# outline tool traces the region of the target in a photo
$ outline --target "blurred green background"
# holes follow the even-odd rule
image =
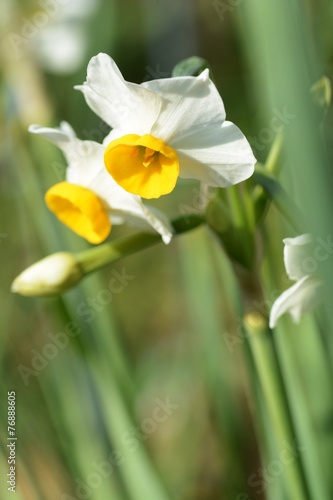
[[[72,87],[85,81],[87,62],[100,51],[113,56],[126,79],[136,82],[169,76],[177,61],[195,54],[207,59],[226,107],[227,118],[237,124],[247,136],[259,161],[264,162],[274,139],[270,124],[276,115],[292,138],[289,158],[280,175],[285,188],[307,213],[311,230],[322,220],[322,233],[329,234],[332,217],[330,196],[319,198],[321,186],[331,187],[324,165],[331,165],[328,155],[318,159],[316,178],[306,165],[307,147],[316,154],[316,136],[310,128],[299,142],[291,130],[307,123],[306,103],[293,101],[293,91],[311,100],[310,86],[324,74],[332,78],[333,46],[333,6],[329,0],[294,2],[261,2],[186,0],[12,1],[2,1],[1,8],[1,197],[2,203],[0,233],[1,273],[1,498],[12,498],[6,487],[7,462],[7,391],[16,390],[17,420],[17,498],[30,500],[81,499],[149,500],[287,499],[282,472],[266,469],[276,455],[275,443],[270,442],[267,412],[251,367],[246,339],[240,325],[240,298],[232,266],[206,227],[175,239],[169,246],[159,245],[123,260],[87,278],[78,287],[56,299],[32,299],[10,294],[11,281],[26,267],[50,253],[62,250],[77,251],[89,247],[50,215],[42,199],[46,189],[63,178],[65,163],[57,148],[26,132],[30,123],[56,127],[64,119],[72,125],[80,138],[101,141],[107,129]],[[276,343],[299,441],[312,433],[305,445],[304,472],[321,470],[322,478],[311,482],[309,498],[324,500],[333,494],[329,468],[332,456],[332,341],[328,341],[324,363],[324,350],[314,318],[308,315],[298,328],[288,321]],[[282,262],[282,238],[296,234],[272,207],[258,236],[258,259],[268,266],[260,248],[269,248],[274,260],[275,281],[266,279],[266,300],[255,307],[263,313],[288,285]],[[183,204],[197,211],[205,205],[196,182],[182,181],[171,195],[154,203],[171,217],[180,216]],[[332,146],[331,108],[325,120],[326,138]],[[112,230],[112,239],[134,230],[122,226]],[[106,293],[111,278],[116,278],[119,293]],[[299,46],[303,51],[295,69],[293,54]],[[319,131],[319,121],[313,115],[312,126]],[[315,183],[314,194],[309,204],[309,190]],[[297,118],[285,118],[284,108]],[[307,176],[299,182],[302,167]],[[277,29],[284,24],[286,32]]]

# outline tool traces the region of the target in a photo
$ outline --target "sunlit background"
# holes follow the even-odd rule
[[[1,40],[1,206],[0,245],[1,267],[1,478],[1,499],[14,498],[7,488],[7,391],[15,390],[17,410],[17,500],[89,499],[96,500],[250,500],[259,499],[290,500],[283,485],[283,469],[269,468],[278,450],[270,437],[268,415],[249,360],[247,340],[240,323],[241,303],[234,272],[217,239],[204,227],[175,239],[169,246],[161,244],[124,259],[87,278],[73,290],[56,299],[32,299],[10,294],[10,285],[17,274],[32,263],[58,250],[78,251],[89,246],[58,222],[44,205],[44,191],[64,178],[65,161],[56,147],[26,132],[31,123],[56,127],[63,119],[70,123],[80,138],[101,142],[108,128],[87,106],[81,93],[72,88],[85,80],[88,59],[99,52],[111,54],[127,80],[137,82],[171,76],[172,69],[180,60],[196,54],[206,59],[226,107],[227,118],[238,125],[250,141],[257,159],[264,164],[275,137],[274,123],[284,130],[286,157],[279,175],[286,190],[301,208],[311,230],[325,236],[332,234],[331,159],[321,144],[326,139],[332,147],[331,111],[314,113],[310,88],[321,76],[333,77],[333,6],[329,0],[295,1],[189,0],[2,0],[0,8]],[[332,341],[327,330],[331,318],[321,322],[325,343],[315,315],[307,315],[298,327],[286,319],[272,340],[279,358],[296,434],[303,448],[299,452],[311,500],[329,500],[333,496],[331,469],[333,454]],[[262,314],[269,310],[277,295],[289,286],[282,260],[282,238],[297,235],[273,205],[257,235],[258,264],[267,270],[267,247],[275,264],[264,280],[266,299],[254,305]],[[153,203],[173,218],[188,212],[200,213],[207,201],[195,181],[182,181],[171,195]],[[333,270],[329,259],[327,265],[327,299],[321,312],[329,317]],[[134,231],[124,226],[112,230],[112,239]],[[117,285],[110,291],[111,279]]]

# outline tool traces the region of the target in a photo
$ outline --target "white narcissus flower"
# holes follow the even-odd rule
[[[30,41],[33,52],[42,66],[49,72],[62,75],[72,74],[78,70],[83,62],[87,51],[89,39],[88,35],[89,27],[89,22],[100,4],[100,0],[69,0],[65,1],[41,0],[38,2],[41,8],[39,12],[35,14],[36,18],[35,24],[33,15],[31,22],[36,25],[35,32]],[[47,20],[41,27],[36,24],[38,16]]]
[[[91,141],[83,141],[77,138],[73,130],[68,123],[62,122],[60,128],[54,129],[31,125],[28,131],[42,136],[57,145],[63,152],[68,163],[66,174],[66,180],[51,187],[45,195],[45,201],[52,212],[68,227],[91,243],[98,244],[105,240],[110,233],[112,224],[119,224],[125,222],[148,231],[154,230],[158,232],[165,243],[169,243],[172,237],[172,228],[163,214],[156,213],[144,205],[140,197],[129,193],[119,186],[105,170],[103,159],[105,147],[98,143]]]
[[[292,238],[287,238],[283,240],[285,245],[284,250],[284,262],[287,274],[290,279],[297,282],[281,294],[274,303],[271,310],[269,324],[270,328],[275,328],[278,318],[287,312],[291,315],[294,322],[298,323],[303,313],[311,310],[317,303],[320,296],[321,283],[315,278],[314,274],[307,269],[306,263],[312,247],[312,239],[310,235],[305,234]]]
[[[83,85],[75,87],[83,92],[87,105],[113,129],[103,143],[106,145],[104,159],[106,169],[117,183],[129,192],[149,199],[170,193],[175,187],[178,177],[197,179],[211,186],[226,187],[244,180],[252,175],[256,161],[248,142],[242,133],[233,123],[225,121],[226,115],[222,100],[214,84],[210,79],[208,70],[204,70],[198,77],[176,77],[150,81],[139,85],[125,81],[116,64],[108,55],[101,53],[90,60],[87,72],[87,80]]]

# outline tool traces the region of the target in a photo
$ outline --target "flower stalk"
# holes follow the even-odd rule
[[[84,251],[76,254],[68,252],[62,252],[51,255],[34,264],[21,273],[14,281],[12,287],[12,291],[22,295],[37,296],[55,296],[60,294],[73,287],[86,275],[118,260],[126,256],[147,248],[162,241],[161,235],[157,233],[138,233]],[[174,220],[172,224],[175,235],[179,235],[196,228],[204,222],[204,218],[198,215],[188,215],[185,217],[181,217]]]
[[[124,237],[112,242],[106,243],[98,247],[87,250],[76,255],[77,260],[83,270],[84,275],[97,270],[104,266],[114,262],[128,255],[130,255],[161,242],[161,236],[156,233],[138,233],[133,235]],[[176,219],[171,223],[174,230],[175,236],[184,233],[201,225],[204,221],[203,217],[196,215],[189,215],[182,217]]]
[[[248,334],[250,348],[262,390],[263,395],[271,421],[278,450],[286,443],[290,445],[294,445],[295,439],[291,418],[289,412],[282,379],[270,335],[265,318],[261,314],[252,312],[246,315],[244,319],[244,326]],[[298,453],[291,462],[285,465],[284,473],[285,477],[284,484],[288,498],[295,500],[308,500],[307,489]]]

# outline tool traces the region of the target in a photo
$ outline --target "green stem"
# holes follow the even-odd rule
[[[233,185],[228,188],[227,193],[230,208],[230,212],[233,220],[234,226],[238,228],[244,227],[245,223],[244,211],[243,204],[239,190],[239,186]]]
[[[274,141],[271,147],[265,163],[265,169],[272,174],[277,175],[279,171],[281,151],[282,149],[283,140],[284,136],[283,132],[279,132],[276,136]]]
[[[295,450],[294,442],[295,438],[284,390],[283,384],[277,360],[271,340],[266,321],[259,313],[250,313],[245,317],[244,322],[245,327],[248,333],[249,343],[264,397],[271,420],[278,448],[282,451],[288,445]],[[299,460],[296,455],[294,459],[289,463],[284,464],[284,469],[285,479],[284,484],[288,498],[295,500],[306,500],[308,497],[307,490]]]
[[[170,500],[169,495],[157,471],[154,466],[143,442],[139,442],[138,438],[133,437],[132,431],[139,428],[134,426],[137,424],[129,413],[123,400],[123,397],[116,383],[112,373],[112,366],[108,367],[110,374],[103,372],[98,365],[92,363],[90,366],[96,393],[100,403],[108,436],[120,458],[119,472],[123,479],[130,500],[145,500],[151,498],[155,500]],[[133,450],[129,444],[130,438],[137,443],[137,447]]]
[[[277,134],[273,143],[271,147],[265,163],[264,170],[270,174],[277,175],[279,172],[281,164],[280,159],[284,135],[282,131]],[[257,222],[260,221],[267,210],[270,200],[267,196],[266,190],[264,189],[262,185],[257,185],[253,192],[255,211],[255,219]],[[257,163],[256,168],[257,171],[260,170],[260,165],[261,164]]]
[[[79,264],[82,268],[85,275],[116,261],[128,255],[130,255],[161,242],[161,236],[157,233],[139,233],[122,238],[76,254],[76,258]],[[174,236],[179,235],[196,228],[204,222],[204,218],[197,215],[189,215],[175,219],[172,223],[174,230]]]
[[[327,395],[332,386],[330,375],[325,376],[325,358],[320,356],[322,347],[320,335],[316,328],[309,328],[305,317],[300,328],[291,323],[288,317],[281,317],[274,333],[276,352],[283,379],[286,381],[285,387],[294,423],[298,438],[305,450],[302,455],[302,461],[310,493],[310,498],[314,500],[318,499],[327,500],[332,498],[332,485],[330,469],[332,451],[324,449],[323,442],[328,448],[332,448],[332,440],[330,434],[330,427],[323,423],[331,421],[332,411],[331,397]],[[270,266],[265,275],[264,282],[267,297],[271,297],[271,290],[281,289],[281,271],[275,266]],[[274,262],[275,256],[275,242],[268,238],[266,242],[266,254],[269,261]],[[302,342],[300,343],[300,333],[302,333]]]
[[[275,204],[276,206],[298,233],[304,233],[304,229],[302,221],[302,215],[298,207],[293,202],[276,178],[264,168],[258,165],[253,175],[255,182],[262,186],[265,191]]]

